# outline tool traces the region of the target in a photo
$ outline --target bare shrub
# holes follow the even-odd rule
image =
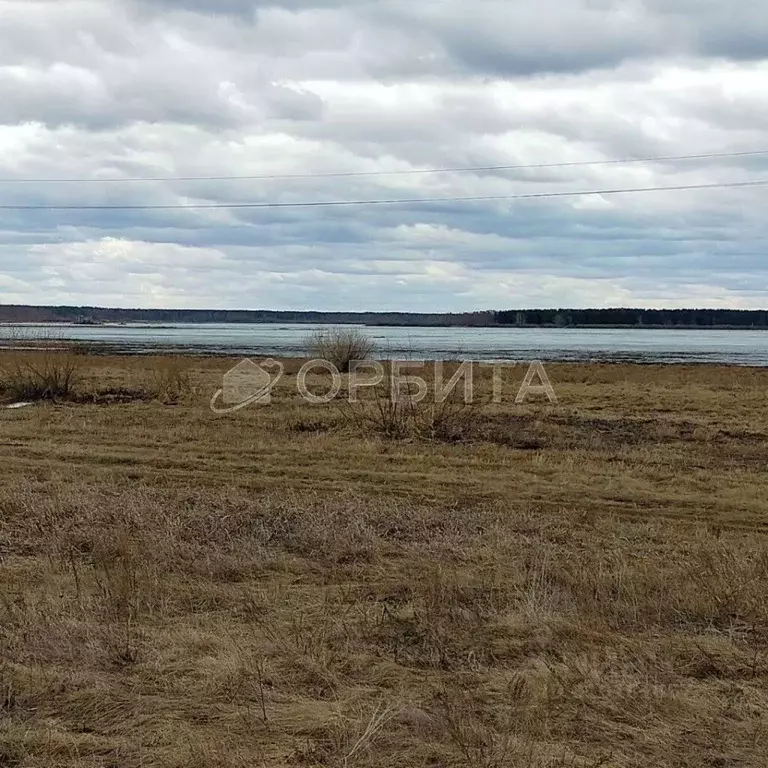
[[[0,392],[7,398],[14,401],[32,401],[66,399],[73,395],[81,378],[81,361],[70,351],[44,347],[32,352],[13,351],[7,354],[0,362]]]
[[[389,374],[385,376],[381,384],[371,388],[372,396],[361,402],[341,404],[346,421],[365,433],[374,433],[390,439],[420,439],[444,442],[459,442],[471,439],[479,422],[480,408],[478,404],[464,399],[457,391],[443,399],[433,398],[431,393],[421,400],[409,387],[400,387]]]
[[[365,333],[356,328],[330,328],[317,330],[306,339],[305,344],[313,356],[329,361],[342,373],[349,373],[353,362],[367,360],[375,349],[375,344]]]

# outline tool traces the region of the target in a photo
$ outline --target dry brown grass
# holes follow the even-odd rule
[[[679,768],[765,766],[768,729],[768,563],[765,456],[768,419],[762,404],[768,372],[716,367],[549,366],[561,404],[486,407],[457,442],[385,440],[349,424],[333,406],[311,407],[296,400],[290,375],[277,391],[275,404],[216,418],[206,406],[230,360],[188,360],[176,406],[99,394],[137,391],[163,360],[151,358],[85,358],[83,386],[91,400],[0,412],[0,660],[0,765],[81,767],[410,766]]]

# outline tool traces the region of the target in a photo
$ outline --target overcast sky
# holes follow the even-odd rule
[[[768,14],[763,0],[351,0],[0,0],[0,205],[168,205],[202,203],[438,198],[768,180],[768,156],[480,172],[316,177],[323,174],[591,161],[768,149]],[[452,311],[551,306],[719,306],[753,308],[768,306],[768,187],[538,199],[362,207],[112,211],[0,210],[0,302],[154,307]],[[315,178],[117,183],[105,179],[315,174]],[[96,179],[89,184],[31,183],[20,179]]]

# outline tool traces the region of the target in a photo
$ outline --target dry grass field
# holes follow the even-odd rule
[[[250,768],[262,766],[541,768],[556,766],[626,768],[734,768],[768,766],[768,371],[711,366],[549,365],[547,371],[560,401],[516,404],[511,383],[505,404],[482,407],[449,435],[392,440],[362,429],[334,405],[312,406],[297,399],[293,374],[281,381],[273,404],[216,417],[207,406],[232,360],[78,356],[78,382],[71,397],[0,414],[0,766],[90,768]],[[18,353],[4,352],[0,370]],[[525,368],[511,376],[519,387]]]

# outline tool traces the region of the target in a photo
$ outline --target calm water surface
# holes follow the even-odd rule
[[[380,357],[409,359],[438,359],[461,358],[481,360],[609,361],[674,362],[712,362],[768,367],[768,331],[750,330],[602,329],[508,328],[412,328],[380,326],[371,327],[359,326],[376,341]],[[173,325],[127,324],[98,326],[51,325],[18,327],[0,325],[0,339],[42,338],[106,344],[117,351],[143,353],[151,351],[225,354],[235,356],[303,356],[307,354],[306,337],[319,326],[264,324],[179,324]]]

